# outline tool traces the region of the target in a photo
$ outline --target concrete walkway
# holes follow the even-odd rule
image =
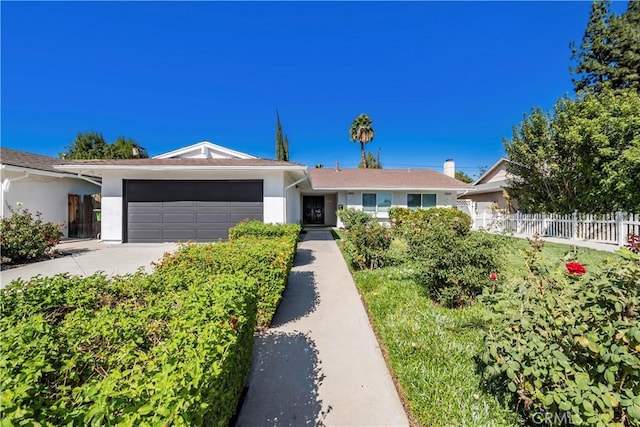
[[[289,278],[289,283],[270,329],[256,336],[248,393],[235,426],[407,426],[409,423],[354,283],[343,258],[330,231],[308,231],[298,247],[295,263]]]

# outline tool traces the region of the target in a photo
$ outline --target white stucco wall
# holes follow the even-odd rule
[[[391,193],[392,197],[392,206],[403,207],[407,207],[407,194],[436,194],[436,203],[437,207],[456,207],[456,191],[425,191],[413,190],[409,191],[373,190],[366,191],[342,191],[338,193],[338,205],[344,205],[344,208],[350,208],[359,210],[363,210],[362,201],[362,193]],[[377,212],[376,216],[380,222],[387,222],[389,217],[387,212]],[[337,226],[342,227],[343,225],[338,219]]]
[[[179,180],[192,180],[259,179],[263,180],[264,204],[263,219],[265,223],[282,223],[287,222],[287,212],[289,208],[285,205],[284,184],[284,171],[267,171],[263,170],[249,171],[182,171],[172,170],[169,175],[167,171],[158,170],[154,171],[108,171],[103,174],[102,207],[102,241],[121,244],[123,233],[123,180],[127,179],[160,180],[166,179]]]
[[[41,212],[43,221],[62,224],[62,230],[64,237],[68,237],[68,194],[84,195],[100,193],[100,187],[80,179],[55,177],[32,173],[26,178],[21,178],[26,174],[19,172],[2,170],[2,180],[8,179],[12,181],[8,191],[2,191],[2,216],[11,215],[9,207],[15,210],[19,201],[24,209],[28,209],[31,213]]]

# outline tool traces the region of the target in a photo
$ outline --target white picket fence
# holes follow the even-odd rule
[[[576,212],[567,215],[547,214],[528,214],[518,213],[510,214],[494,213],[487,211],[480,213],[475,212],[474,203],[458,203],[458,208],[471,215],[473,229],[529,235],[539,234],[544,237],[557,237],[613,244],[620,246],[626,245],[630,234],[640,235],[640,214],[618,212],[607,214],[584,214]]]

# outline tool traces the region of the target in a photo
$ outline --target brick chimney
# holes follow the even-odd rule
[[[448,176],[455,178],[455,163],[453,159],[448,159],[444,161],[443,169],[443,173]]]

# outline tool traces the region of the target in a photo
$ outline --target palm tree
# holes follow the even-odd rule
[[[365,145],[373,140],[374,136],[374,130],[372,127],[372,120],[364,113],[354,119],[350,127],[350,139],[353,143],[357,141],[360,145],[361,151],[361,161],[364,168],[368,168],[368,163],[365,149]]]

